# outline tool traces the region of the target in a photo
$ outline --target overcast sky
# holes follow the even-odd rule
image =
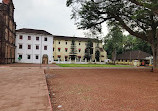
[[[15,7],[15,21],[17,24],[17,29],[23,28],[27,28],[40,29],[45,30],[55,35],[75,36],[85,37],[84,36],[83,30],[78,30],[76,26],[75,24],[74,26],[74,20],[71,20],[71,8],[66,7],[66,0],[13,0]],[[105,34],[107,32],[106,29],[104,30]]]

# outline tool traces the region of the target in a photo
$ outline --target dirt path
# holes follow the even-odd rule
[[[51,97],[52,97],[51,101],[53,106],[53,111],[158,111],[158,74],[156,73],[151,73],[150,70],[139,69],[53,69],[49,71],[47,71],[47,79],[49,84],[49,88],[51,92]]]
[[[49,102],[48,101],[48,92],[46,84],[45,77],[43,73],[43,69],[37,68],[33,68],[15,67],[10,67],[4,66],[6,67],[0,67],[0,111],[51,111]]]

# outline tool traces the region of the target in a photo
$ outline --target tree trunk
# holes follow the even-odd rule
[[[154,72],[158,72],[158,41],[157,43],[153,43],[152,45],[153,57],[153,70]]]
[[[116,58],[116,49],[114,49],[112,53],[112,56],[113,64],[115,64]]]

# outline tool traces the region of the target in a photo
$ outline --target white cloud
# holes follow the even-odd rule
[[[67,7],[66,6],[66,0],[14,0],[15,10],[15,20],[17,23],[17,28],[30,28],[41,29],[46,30],[53,34],[58,35],[80,36],[84,36],[83,30],[77,30],[77,28],[74,24],[74,20],[71,20],[70,18],[71,13],[71,9]],[[105,31],[103,32],[106,32],[106,28]],[[106,27],[105,25],[104,27]]]

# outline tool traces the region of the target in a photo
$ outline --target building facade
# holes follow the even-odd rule
[[[15,61],[19,63],[35,63],[39,64],[40,63],[47,64],[51,64],[53,61],[53,38],[52,34],[49,33],[43,30],[27,29],[20,29],[16,31],[16,52]]]
[[[84,60],[86,46],[88,39],[89,38],[74,37],[60,36],[56,36],[54,35],[53,51],[53,55],[54,61],[59,61],[57,60],[64,61],[70,61],[70,57],[71,47],[72,39],[76,40],[75,41],[77,52],[76,57],[76,61],[83,61],[84,63],[85,59]],[[96,50],[99,50],[100,52],[100,61],[104,62],[107,58],[107,54],[105,50],[103,48],[102,41],[100,41],[96,39],[91,39],[93,43],[92,59],[91,60],[93,63],[95,60],[95,54]]]
[[[134,50],[136,51],[128,51],[118,55],[116,59],[116,64],[133,65],[136,66],[147,66],[152,65],[152,61],[153,57],[151,54],[138,50]]]
[[[0,2],[0,64],[4,64],[13,63],[15,62],[15,41],[16,33],[15,35],[16,23],[14,21],[14,5],[12,1],[13,0],[3,0],[1,4]]]

